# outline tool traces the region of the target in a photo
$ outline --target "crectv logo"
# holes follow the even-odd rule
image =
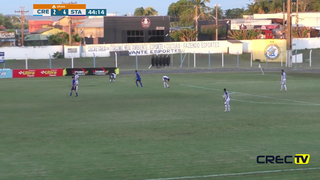
[[[267,163],[276,164],[293,164],[293,158],[295,164],[308,164],[310,159],[310,155],[308,154],[295,154],[295,156],[286,156],[282,157],[278,155],[279,156],[274,156],[270,155],[266,156],[263,155],[257,156],[256,161],[257,159],[257,163],[262,164],[269,164]]]

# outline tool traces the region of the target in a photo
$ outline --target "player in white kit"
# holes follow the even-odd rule
[[[170,78],[167,76],[163,76],[162,78],[164,86],[164,88],[169,88],[170,87],[169,84]]]
[[[112,82],[114,82],[116,78],[116,74],[115,73],[111,73],[109,77],[109,81]]]
[[[284,70],[282,70],[281,77],[281,87],[280,91],[282,91],[284,87],[285,91],[287,91],[286,80],[286,72],[285,74]]]
[[[78,91],[79,77],[80,77],[77,73],[76,71],[74,78],[75,76],[76,87],[76,91]]]
[[[223,97],[225,108],[225,112],[231,111],[230,110],[230,99],[229,94],[226,89],[225,87],[224,89],[224,93]]]

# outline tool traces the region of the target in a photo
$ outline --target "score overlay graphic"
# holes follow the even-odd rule
[[[86,4],[34,4],[33,7],[33,16],[106,16],[108,10],[104,9],[86,9]]]

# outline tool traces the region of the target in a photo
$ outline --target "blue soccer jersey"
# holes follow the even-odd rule
[[[71,90],[76,90],[76,80],[74,78],[72,81],[72,86]]]
[[[137,80],[141,80],[141,78],[138,72],[136,74],[136,78]]]

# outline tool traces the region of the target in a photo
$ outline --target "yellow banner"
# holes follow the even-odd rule
[[[256,39],[258,40],[253,40],[252,46],[253,54],[253,60],[256,61],[266,62],[266,59],[268,59],[268,62],[281,62],[281,58],[282,60],[282,62],[286,62],[286,40],[272,39]]]

